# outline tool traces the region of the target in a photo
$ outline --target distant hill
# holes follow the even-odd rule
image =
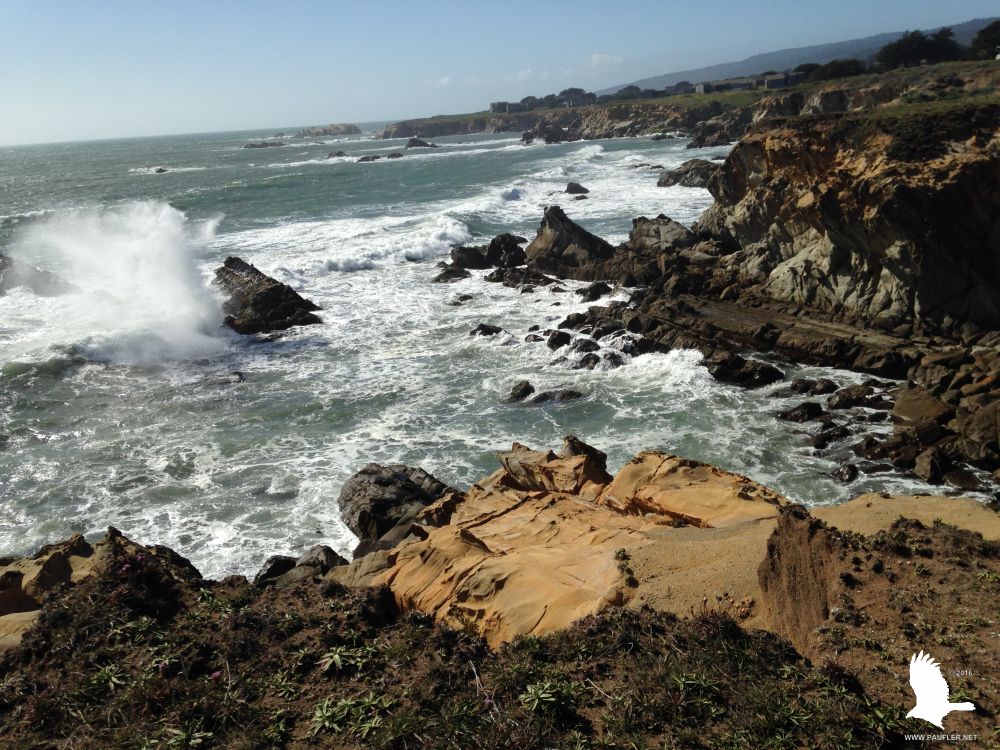
[[[811,46],[786,49],[752,56],[740,61],[718,64],[701,68],[679,71],[622,84],[596,92],[600,94],[611,94],[628,85],[635,85],[641,88],[661,89],[685,80],[693,83],[755,74],[769,70],[782,71],[806,62],[825,63],[835,59],[870,58],[884,45],[900,38],[904,31],[884,33],[864,38]],[[965,46],[969,45],[977,32],[1000,17],[981,18],[950,26],[954,32],[956,41]],[[924,30],[930,33],[938,29]]]

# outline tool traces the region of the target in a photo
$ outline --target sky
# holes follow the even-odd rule
[[[913,28],[927,28],[1000,14],[998,0],[784,0],[688,2],[669,0],[504,0],[500,2],[438,0],[432,3],[381,1],[234,0],[0,0],[0,145],[201,132],[279,128],[336,122],[365,122],[484,110],[489,102],[557,92],[573,86],[594,90],[676,70],[742,59],[753,54]]]

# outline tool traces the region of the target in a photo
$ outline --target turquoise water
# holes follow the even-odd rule
[[[657,173],[638,164],[676,165],[691,157],[725,155],[726,149],[685,150],[682,142],[632,139],[524,147],[513,134],[441,138],[439,149],[406,151],[404,158],[359,164],[357,156],[402,150],[403,142],[359,138],[292,141],[282,148],[245,150],[242,144],[271,134],[249,132],[0,149],[0,251],[66,276],[81,292],[45,299],[19,288],[0,298],[0,457],[0,554],[23,553],[73,532],[96,534],[111,523],[139,540],[171,545],[209,574],[250,573],[268,556],[323,541],[346,553],[355,541],[336,513],[342,481],[368,461],[418,463],[447,482],[465,486],[495,469],[495,452],[517,441],[536,447],[558,447],[564,434],[575,434],[608,452],[613,471],[643,448],[661,448],[747,474],[807,504],[836,502],[866,489],[921,489],[909,479],[881,476],[844,486],[827,476],[836,464],[813,456],[802,435],[773,418],[793,401],[715,383],[692,352],[646,355],[614,370],[571,370],[543,345],[523,342],[529,325],[554,326],[569,313],[587,308],[572,294],[524,293],[474,278],[446,286],[429,283],[452,244],[484,241],[505,230],[533,238],[544,206],[560,202],[574,220],[614,242],[625,239],[633,216],[663,213],[689,224],[712,202],[705,189],[655,187]],[[219,300],[209,282],[214,268],[229,254],[240,255],[322,305],[324,325],[294,330],[274,342],[240,337],[220,327]],[[574,387],[586,395],[578,401],[529,407],[501,403],[513,382],[527,378],[538,388]],[[487,340],[467,335],[480,322],[502,325],[508,333]],[[586,201],[564,201],[568,179],[591,189]],[[809,370],[848,383],[860,379],[849,373]],[[460,292],[475,296],[461,307],[447,304]]]

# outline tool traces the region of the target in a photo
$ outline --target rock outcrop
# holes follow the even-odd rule
[[[402,608],[420,610],[444,621],[471,621],[494,645],[520,634],[539,634],[567,626],[577,619],[614,605],[622,605],[640,592],[623,562],[639,549],[656,544],[657,529],[688,525],[718,529],[742,522],[775,517],[783,498],[746,478],[659,452],[642,453],[614,479],[607,473],[605,454],[570,436],[560,452],[535,451],[518,444],[499,456],[502,469],[470,488],[462,498],[451,494],[418,512],[414,519],[424,525],[395,547],[359,558],[349,566],[334,569],[328,577],[352,585],[388,585]]]
[[[684,187],[708,188],[711,180],[721,167],[721,163],[709,161],[704,159],[691,159],[674,168],[661,173],[657,183],[661,187],[667,187],[677,185]]]
[[[225,324],[239,333],[248,334],[284,330],[293,326],[317,324],[323,322],[314,312],[320,309],[317,305],[302,297],[290,287],[261,272],[257,268],[237,257],[229,257],[216,272],[215,282],[227,297],[223,307],[226,314]]]
[[[295,137],[300,138],[335,137],[354,135],[359,135],[363,132],[356,125],[347,123],[337,123],[324,126],[312,127],[304,128],[296,133]]]
[[[251,142],[246,144],[241,148],[246,149],[258,149],[267,148],[282,147],[286,145],[284,142],[271,140],[267,141]]]

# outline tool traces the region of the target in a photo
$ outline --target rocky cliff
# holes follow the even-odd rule
[[[413,469],[366,467],[341,496],[406,529],[397,543],[347,563],[317,547],[276,574],[283,560],[271,559],[252,585],[242,575],[211,582],[170,549],[131,542],[113,529],[95,544],[78,537],[23,559],[0,559],[0,718],[0,740],[12,747],[57,747],[68,737],[83,747],[127,748],[140,740],[152,746],[302,748],[318,746],[540,748],[591,744],[619,748],[710,738],[710,745],[763,746],[779,731],[795,746],[897,747],[903,732],[926,731],[917,720],[906,720],[906,661],[933,634],[935,657],[970,674],[948,676],[953,692],[962,691],[979,709],[948,720],[951,731],[987,736],[1000,694],[991,642],[1000,565],[1000,520],[979,502],[952,498],[868,496],[811,514],[745,477],[654,451],[643,452],[611,478],[600,451],[569,437],[559,454],[516,446],[500,455],[501,470],[460,493]],[[423,512],[392,515],[415,502]]]
[[[567,318],[562,327],[578,330],[629,330],[662,347],[696,348],[705,353],[714,372],[731,377],[757,376],[733,358],[741,348],[772,352],[793,361],[845,367],[896,379],[911,378],[923,408],[908,416],[894,413],[894,436],[857,447],[857,454],[869,460],[890,460],[936,483],[966,461],[996,472],[1000,467],[998,423],[1000,314],[1000,100],[978,95],[856,114],[814,115],[765,121],[739,142],[708,184],[717,201],[690,230],[665,216],[635,219],[629,240],[615,249],[577,225],[559,207],[549,207],[527,252],[529,270],[580,280],[607,280],[638,288],[629,304],[616,304]]]

